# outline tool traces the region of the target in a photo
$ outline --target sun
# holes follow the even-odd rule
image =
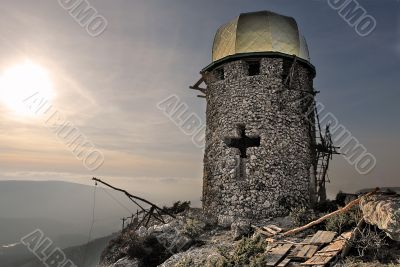
[[[41,98],[50,101],[54,95],[53,89],[49,75],[46,69],[37,64],[36,64],[29,60],[11,67],[5,70],[0,76],[0,103],[5,106],[16,114],[28,116],[31,115],[35,115],[29,108],[29,106],[23,101],[35,94],[39,94]]]

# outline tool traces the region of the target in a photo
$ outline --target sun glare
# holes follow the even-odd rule
[[[19,115],[34,115],[24,100],[25,100],[35,94],[40,94],[41,98],[50,101],[53,95],[53,90],[49,76],[46,70],[40,66],[30,61],[25,62],[11,67],[3,72],[0,77],[0,99],[1,103],[14,112]]]

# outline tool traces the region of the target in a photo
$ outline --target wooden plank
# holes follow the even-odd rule
[[[310,259],[317,251],[319,247],[316,245],[297,245],[292,251],[289,255],[288,258],[299,261],[304,261]]]
[[[347,232],[336,238],[333,242],[314,254],[314,256],[300,265],[313,265],[311,266],[320,265],[324,266],[327,264],[341,252],[345,246],[347,241],[350,239],[352,232]]]
[[[354,240],[358,239],[359,235],[361,234],[361,230],[364,226],[366,223],[363,217],[358,223],[356,228],[352,231],[352,234],[350,238],[349,242],[347,242],[341,254],[341,258],[345,258],[350,251],[352,247],[353,243]]]
[[[303,247],[304,245],[309,244],[309,240],[310,241],[312,236],[310,236],[305,239],[304,240],[302,244],[296,244],[294,249],[289,253],[288,258],[292,258],[291,259],[297,260],[296,257],[299,252]]]
[[[298,261],[303,261],[307,260],[313,256],[318,249],[319,247],[316,245],[311,245],[311,242],[312,238],[316,235],[312,235],[303,240],[304,241],[300,244],[296,245],[294,249],[289,254],[288,258]],[[320,235],[320,234],[321,233],[317,234]]]
[[[257,229],[258,232],[263,234],[267,236],[267,237],[271,237],[274,236],[270,233],[265,231],[265,230],[258,228],[260,229]]]
[[[261,228],[258,227],[254,225],[251,225],[252,228],[256,229],[256,231],[267,236],[268,237],[269,237],[272,235],[268,232],[267,232]]]
[[[330,260],[334,257],[329,257],[325,256],[315,255],[314,257],[304,263],[300,264],[303,265],[312,265],[310,266],[320,265],[325,266],[328,262],[329,264]]]
[[[305,225],[288,231],[282,234],[282,236],[286,236],[293,235],[299,232],[303,231],[312,227],[340,213],[342,213],[346,212],[352,208],[354,206],[358,205],[361,199],[361,197],[368,197],[378,192],[380,188],[376,188],[373,192],[369,192],[369,193],[363,196],[361,196],[357,199],[349,203],[344,207],[336,211],[329,214],[327,214],[320,218]]]
[[[318,248],[318,246],[314,245],[305,245],[299,252],[296,256],[296,258],[304,259],[305,260],[309,259],[317,252]]]
[[[288,258],[292,259],[296,259],[296,257],[299,252],[303,247],[305,245],[295,245],[294,249],[289,253]]]
[[[283,230],[283,229],[275,225],[268,225],[267,227],[277,232],[282,232]]]
[[[278,264],[277,266],[280,267],[287,267],[291,261],[291,259],[287,258],[285,259]]]
[[[292,247],[294,245],[290,244],[282,244],[270,249],[267,254],[268,256],[268,260],[266,264],[266,266],[276,266],[287,254]]]
[[[335,239],[335,241],[327,246],[320,251],[322,252],[327,252],[340,250],[341,251],[345,245],[347,241],[351,238],[352,232],[345,232],[347,233],[343,233],[342,235]]]
[[[268,227],[262,227],[263,230],[269,232],[271,236],[272,235],[275,235],[279,232],[272,230],[274,229],[272,229]]]
[[[274,225],[267,225],[269,226],[265,226],[261,228],[256,227],[258,228],[255,229],[260,229],[261,231],[259,232],[264,231],[261,233],[265,234],[268,233],[267,236],[273,236],[283,231],[283,229],[278,227]]]
[[[309,244],[316,244],[321,245],[330,243],[335,238],[336,234],[335,232],[327,231],[318,231],[311,239],[309,242]]]
[[[316,233],[311,237],[309,242],[310,242],[311,245],[311,241],[314,240],[318,240],[318,239],[320,236],[322,232],[323,231],[317,231],[317,233]]]

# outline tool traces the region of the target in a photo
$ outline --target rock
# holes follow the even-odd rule
[[[218,225],[225,228],[229,228],[233,222],[234,221],[234,217],[233,216],[219,215],[218,218]]]
[[[231,232],[234,239],[237,240],[241,238],[242,236],[247,235],[251,232],[251,222],[248,220],[240,220],[233,222],[231,226]]]
[[[159,243],[163,245],[169,252],[174,253],[180,252],[185,250],[189,248],[193,241],[191,238],[186,235],[183,230],[184,224],[177,220],[177,221],[155,227],[153,234],[157,239]]]
[[[222,257],[216,248],[204,247],[202,248],[192,248],[184,252],[178,253],[172,256],[162,264],[158,267],[165,267],[186,266],[197,267],[212,266],[216,266],[216,262]]]
[[[135,232],[139,235],[138,236],[142,237],[146,235],[147,233],[147,228],[143,226],[140,226],[138,230]]]
[[[156,226],[152,226],[147,229],[147,234],[150,235],[155,232]]]
[[[213,225],[213,226],[218,224],[218,220],[217,217],[213,216],[204,216],[202,219],[203,222],[207,225]]]
[[[109,267],[139,267],[139,261],[136,259],[129,259],[128,257],[124,257],[119,260]]]
[[[377,194],[367,197],[363,197],[360,202],[360,207],[363,213],[364,220],[368,223],[376,226],[380,229],[384,231],[390,238],[396,241],[400,241],[400,195],[387,195]]]
[[[176,224],[172,225],[172,223],[168,223],[166,224],[165,224],[154,226],[154,232],[166,232],[173,228],[175,225]]]

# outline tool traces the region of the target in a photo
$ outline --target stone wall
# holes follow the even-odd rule
[[[310,204],[310,169],[313,165],[314,149],[314,124],[309,122],[314,118],[311,105],[314,96],[308,92],[313,92],[314,71],[305,63],[297,63],[290,88],[283,85],[293,62],[291,58],[261,58],[260,75],[248,76],[248,64],[244,59],[228,62],[220,66],[224,69],[225,79],[218,79],[217,73],[222,72],[215,69],[206,75],[207,91],[207,123],[204,162],[203,207],[206,214],[216,217],[220,223],[226,223],[237,218],[256,219],[281,216],[287,214],[291,207]],[[247,158],[240,164],[240,149],[229,148],[224,141],[225,137],[239,136],[237,124],[245,124],[247,136],[261,136],[261,146],[247,149]],[[246,167],[239,171],[241,164]]]

